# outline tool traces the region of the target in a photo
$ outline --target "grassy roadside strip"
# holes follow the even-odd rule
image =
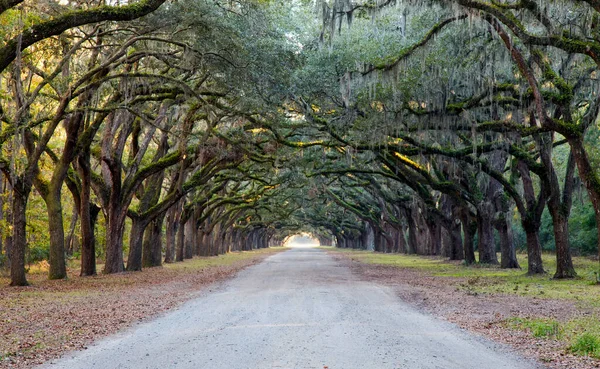
[[[505,270],[494,266],[484,265],[466,266],[459,262],[453,262],[440,258],[398,254],[385,254],[359,250],[337,249],[324,247],[331,253],[341,255],[348,259],[365,264],[387,266],[409,271],[418,271],[422,276],[434,279],[481,300],[498,296],[518,296],[529,303],[537,305],[559,301],[570,302],[574,311],[565,311],[557,317],[533,316],[523,316],[519,315],[507,317],[502,323],[506,328],[523,331],[536,339],[558,341],[565,353],[600,358],[600,285],[596,285],[596,277],[594,273],[598,270],[598,262],[584,257],[575,257],[573,261],[580,278],[571,280],[555,280],[551,278],[556,262],[553,255],[544,255],[543,258],[548,274],[543,276],[525,276],[526,270]],[[520,266],[527,266],[526,255],[519,255]]]
[[[244,252],[237,252],[215,257],[199,257],[180,263],[168,264],[158,268],[152,268],[139,272],[89,277],[71,277],[67,280],[47,281],[43,266],[33,269],[28,278],[32,285],[28,287],[8,287],[8,279],[4,276],[0,277],[0,368],[27,368],[59,356],[66,351],[84,348],[95,339],[110,334],[175,307],[198,294],[212,283],[221,281],[231,277],[241,270],[285,249],[281,247]],[[77,275],[77,265],[72,262],[69,276]]]

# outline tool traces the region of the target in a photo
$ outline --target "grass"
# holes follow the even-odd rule
[[[592,317],[576,318],[565,322],[561,322],[554,319],[526,318],[520,318],[517,317],[506,320],[510,328],[524,330],[530,332],[535,338],[556,339],[567,343],[567,351],[580,356],[588,356],[596,358],[600,358],[600,325],[597,317]]]
[[[596,358],[600,358],[600,337],[588,332],[589,333],[584,333],[577,337],[574,342],[569,348],[570,351],[576,354],[580,355],[591,356]]]
[[[512,328],[524,330],[529,330],[533,336],[538,338],[555,337],[557,338],[561,336],[563,330],[560,324],[557,320],[551,319],[538,319],[516,318],[512,318],[508,320],[510,327]]]
[[[600,286],[596,285],[596,277],[594,272],[598,270],[598,262],[584,257],[574,257],[573,262],[580,278],[561,280],[551,279],[556,266],[555,255],[543,254],[543,262],[548,275],[526,276],[527,256],[522,254],[518,255],[519,263],[525,269],[501,269],[497,266],[484,265],[478,264],[467,266],[460,262],[453,262],[442,258],[399,254],[385,254],[359,250],[335,249],[335,252],[343,253],[353,259],[364,263],[394,266],[400,268],[416,269],[429,275],[441,277],[467,279],[466,283],[459,283],[458,288],[467,289],[471,292],[487,294],[511,294],[541,298],[577,300],[582,306],[595,307],[600,307]]]
[[[180,270],[184,269],[199,270],[214,266],[230,265],[243,260],[254,257],[261,254],[267,254],[284,250],[284,247],[269,247],[271,248],[248,251],[232,252],[230,253],[212,257],[199,257],[188,260],[184,263],[179,263],[165,264],[164,268],[171,270]]]
[[[34,286],[60,284],[65,285],[76,284],[81,286],[90,285],[96,287],[100,279],[102,284],[106,287],[113,285],[120,286],[134,284],[136,280],[135,276],[140,274],[139,272],[126,272],[121,274],[109,275],[102,275],[103,264],[97,264],[98,276],[81,278],[79,277],[80,263],[79,259],[69,259],[67,263],[68,278],[66,280],[54,281],[48,281],[47,276],[49,264],[45,261],[28,266],[29,270],[27,276],[29,283]],[[223,255],[208,257],[196,257],[192,259],[187,259],[183,262],[164,264],[159,268],[146,268],[141,274],[152,271],[160,270],[164,273],[171,273],[182,272],[191,273],[212,267],[230,265],[238,262],[256,257],[258,255],[278,252],[284,249],[283,247],[270,247],[270,248],[248,251],[231,252]],[[10,277],[7,270],[0,270],[0,290],[10,284]],[[29,292],[22,292],[26,295]]]

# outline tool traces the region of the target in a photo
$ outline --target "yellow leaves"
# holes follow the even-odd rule
[[[382,112],[384,109],[384,104],[380,101],[375,101],[371,103],[371,108],[379,112]]]

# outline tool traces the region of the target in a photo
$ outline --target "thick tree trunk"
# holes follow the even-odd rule
[[[148,225],[147,219],[137,218],[132,218],[132,224],[130,234],[130,242],[128,258],[127,263],[127,271],[142,271],[142,255],[143,241],[144,233]]]
[[[547,201],[547,206],[553,221],[553,230],[556,249],[557,269],[554,278],[572,278],[576,276],[572,261],[568,231],[568,219],[571,209],[575,167],[574,156],[573,152],[570,153],[565,174],[565,184],[562,193],[557,175],[552,160],[552,150],[553,134],[542,134],[537,137],[540,148],[540,159],[546,169],[548,180],[548,185],[550,196]]]
[[[65,240],[60,189],[60,188],[56,189],[51,189],[46,199],[46,203],[48,216],[48,225],[50,238],[49,257],[49,279],[63,279],[67,277],[66,269],[64,241]]]
[[[25,256],[27,244],[26,239],[26,208],[31,187],[20,190],[22,191],[13,191],[12,207],[13,225],[13,238],[11,254],[11,286],[27,286],[28,284],[26,277],[25,266]]]
[[[477,224],[478,226],[478,241],[479,263],[488,264],[498,264],[498,261],[495,249],[495,244],[493,234],[493,226],[491,216],[493,212],[489,208],[488,204],[484,204],[478,208]]]
[[[442,246],[441,237],[441,223],[432,217],[427,217],[426,222],[428,230],[429,236],[429,240],[430,240],[428,249],[426,254],[433,255],[440,255]]]
[[[382,241],[381,231],[382,230],[377,227],[371,226],[372,231],[373,243],[373,250],[376,252],[382,252],[384,251]]]
[[[78,170],[81,180],[80,200],[81,236],[81,267],[80,276],[89,276],[96,275],[96,260],[95,229],[95,225],[100,208],[91,204],[91,175],[89,150],[85,149],[78,158]]]
[[[89,197],[85,206],[82,196],[81,237],[81,269],[80,276],[92,276],[97,274],[96,267],[96,249],[95,228],[98,216],[101,209],[94,204],[89,204]]]
[[[501,254],[501,268],[509,269],[510,268],[520,268],[516,255],[516,250],[512,231],[512,227],[509,220],[504,217],[499,219],[496,226],[500,238]]]
[[[153,221],[151,223],[147,228],[144,236],[143,253],[143,267],[157,267],[162,265],[162,229],[164,217],[164,213]]]
[[[539,239],[539,226],[534,224],[530,224],[524,220],[523,225],[526,235],[528,255],[528,275],[545,274],[541,254],[541,245]]]
[[[471,217],[468,213],[468,209],[464,209],[461,219],[464,237],[464,247],[463,245],[465,263],[468,265],[475,263],[474,242],[474,237],[477,227],[476,223],[471,220]]]
[[[521,220],[522,226],[526,234],[528,258],[528,275],[545,274],[541,254],[541,245],[539,239],[539,234],[540,222],[544,207],[545,202],[547,198],[547,188],[543,181],[540,181],[540,187],[538,196],[536,198],[534,189],[533,182],[529,173],[529,169],[524,161],[518,161],[518,169],[521,175],[523,186],[524,197],[527,204],[526,214],[521,213]]]
[[[197,232],[197,237],[196,254],[200,256],[206,256],[207,252],[206,243],[206,233],[200,226]]]
[[[108,211],[108,220],[106,230],[106,258],[104,270],[104,274],[119,273],[124,271],[123,248],[123,241],[125,222],[125,211],[118,205],[111,201]]]
[[[177,215],[180,211],[180,206],[178,204],[173,206],[168,210],[166,220],[166,237],[165,252],[165,256],[164,263],[170,263],[174,262],[175,258],[177,228],[179,220]]]
[[[563,215],[559,209],[551,209],[550,212],[552,216],[553,224],[553,231],[555,240],[557,263],[556,273],[555,273],[554,278],[561,279],[577,277],[573,264],[570,250],[570,246],[568,226],[568,218]]]
[[[189,259],[193,258],[196,241],[196,221],[193,216],[185,223],[184,230],[185,237],[184,252],[184,259]]]
[[[397,235],[398,251],[400,253],[407,253],[408,248],[406,239],[404,226],[400,225],[399,225],[397,229],[398,231]]]
[[[461,225],[460,221],[453,221],[451,227],[448,231],[450,241],[449,260],[463,260],[465,255],[463,249],[463,241],[461,233]]]

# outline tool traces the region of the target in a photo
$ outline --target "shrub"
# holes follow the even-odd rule
[[[44,260],[48,260],[49,256],[49,251],[48,246],[39,246],[37,245],[31,246],[31,244],[26,255],[26,260],[27,264],[33,264]]]

